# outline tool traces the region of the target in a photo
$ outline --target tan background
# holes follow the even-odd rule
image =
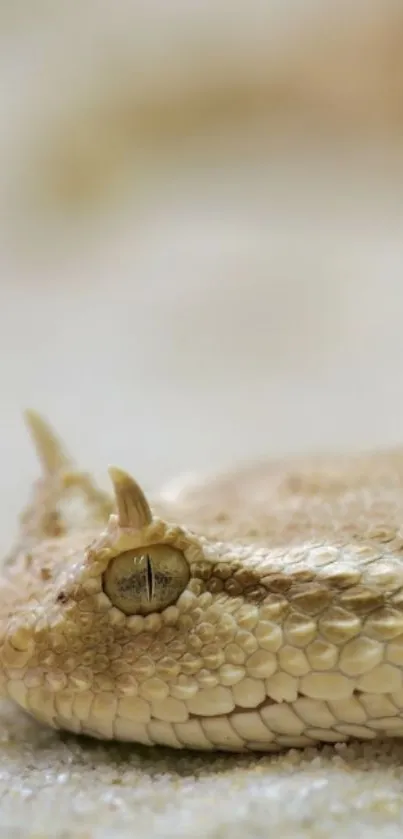
[[[403,157],[401,153],[402,17],[398,3],[329,3],[325,15],[320,3],[250,3],[244,13],[223,1],[200,6],[125,3],[113,17],[103,3],[87,2],[55,9],[44,2],[3,4],[0,8],[1,129],[0,134],[0,366],[1,548],[7,549],[37,466],[19,415],[26,404],[41,410],[55,423],[81,461],[104,481],[111,461],[129,469],[150,489],[184,471],[209,470],[275,453],[388,445],[403,442]],[[402,749],[363,745],[258,759],[206,758],[101,746],[56,737],[6,709],[0,723],[2,746],[0,835],[15,836],[189,836],[265,836],[270,827],[285,836],[354,836],[359,828],[378,837],[399,835]]]

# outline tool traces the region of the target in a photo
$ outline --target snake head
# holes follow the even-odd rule
[[[6,695],[39,720],[53,727],[99,738],[191,748],[243,750],[256,741],[269,748],[275,737],[256,715],[254,709],[273,705],[270,695],[283,699],[284,682],[274,683],[277,666],[275,652],[281,643],[281,629],[276,622],[281,607],[289,608],[282,597],[274,594],[274,602],[260,606],[268,591],[261,585],[263,553],[248,557],[247,549],[201,535],[169,520],[187,521],[185,511],[161,505],[152,508],[137,481],[120,469],[110,468],[114,499],[97,489],[89,476],[78,471],[45,422],[32,412],[27,418],[42,464],[44,474],[34,489],[33,500],[22,515],[20,541],[4,566],[0,607],[0,682]]]
[[[211,639],[204,610],[210,606],[213,598],[202,579],[201,569],[205,560],[199,539],[177,525],[171,525],[154,515],[141,488],[126,472],[112,467],[110,473],[115,495],[115,509],[103,531],[83,530],[44,540],[15,557],[7,571],[8,604],[0,650],[0,662],[7,695],[35,717],[51,726],[101,738],[127,740],[145,743],[163,742],[178,746],[182,745],[173,727],[189,724],[190,713],[185,702],[198,692],[209,673],[202,670],[201,647]],[[206,651],[211,663],[221,663],[219,646],[207,644]],[[183,737],[194,740],[194,723]],[[196,671],[201,671],[200,685],[194,678]]]
[[[29,419],[45,472],[22,519],[20,543],[5,565],[0,593],[0,683],[6,694],[38,719],[51,726],[100,738],[190,748],[275,751],[279,748],[347,740],[351,736],[374,737],[379,729],[389,735],[402,734],[403,590],[401,522],[403,458],[395,475],[388,458],[371,465],[373,502],[371,517],[381,516],[391,503],[391,485],[399,487],[399,500],[389,508],[390,525],[368,530],[368,491],[362,483],[362,459],[351,463],[347,494],[340,479],[330,481],[328,460],[321,465],[329,524],[315,539],[324,510],[317,498],[318,472],[302,471],[299,477],[274,469],[269,487],[263,487],[258,473],[252,492],[249,473],[243,474],[246,496],[254,496],[254,515],[266,528],[262,544],[248,522],[247,505],[243,531],[237,514],[233,542],[226,522],[223,536],[218,499],[226,487],[227,509],[241,510],[245,497],[232,479],[208,487],[208,508],[196,490],[191,503],[151,506],[137,482],[121,469],[110,469],[114,499],[96,489],[90,477],[76,470],[44,422],[34,415]],[[84,516],[70,515],[69,501],[83,501]],[[302,484],[307,488],[306,497],[300,498]],[[270,516],[266,513],[270,489]],[[361,536],[357,526],[364,520]]]

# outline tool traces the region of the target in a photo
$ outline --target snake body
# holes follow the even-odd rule
[[[339,457],[317,457],[272,461],[199,482],[174,495],[160,493],[149,506],[139,486],[125,473],[111,469],[115,499],[95,488],[89,476],[76,470],[49,427],[33,412],[27,418],[43,464],[43,473],[23,514],[19,541],[4,564],[0,608],[0,681],[3,693],[44,724],[90,736],[178,748],[271,751],[326,742],[403,736],[403,450]],[[105,579],[112,562],[122,556],[146,557],[161,548],[179,557],[184,571],[172,584],[183,586],[175,600],[164,606],[170,569],[155,572],[144,565],[151,593],[138,592],[130,614],[123,612],[106,592]]]

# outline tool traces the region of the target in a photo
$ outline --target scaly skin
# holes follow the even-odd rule
[[[381,736],[403,736],[403,450],[343,458],[318,458],[271,462],[201,483],[170,500],[161,495],[149,509],[141,490],[122,472],[112,470],[118,513],[109,497],[95,489],[89,477],[75,471],[50,430],[35,414],[27,416],[45,470],[35,490],[32,502],[23,515],[19,545],[5,563],[2,585],[0,660],[2,691],[35,717],[53,727],[98,737],[183,748],[274,751],[286,747]],[[188,565],[189,580],[175,602],[161,611],[127,616],[112,604],[104,590],[105,572],[114,557],[131,549],[164,544],[182,550]],[[81,523],[71,521],[71,500],[81,501]]]

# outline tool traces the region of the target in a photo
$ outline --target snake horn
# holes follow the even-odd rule
[[[126,472],[116,467],[110,467],[108,471],[113,484],[117,506],[119,525],[124,528],[130,528],[139,530],[152,522],[152,513],[147,500],[142,490],[135,480]]]
[[[44,420],[42,416],[30,409],[24,411],[24,418],[32,439],[44,472],[49,475],[53,475],[72,467],[72,461],[61,442],[49,424]]]

